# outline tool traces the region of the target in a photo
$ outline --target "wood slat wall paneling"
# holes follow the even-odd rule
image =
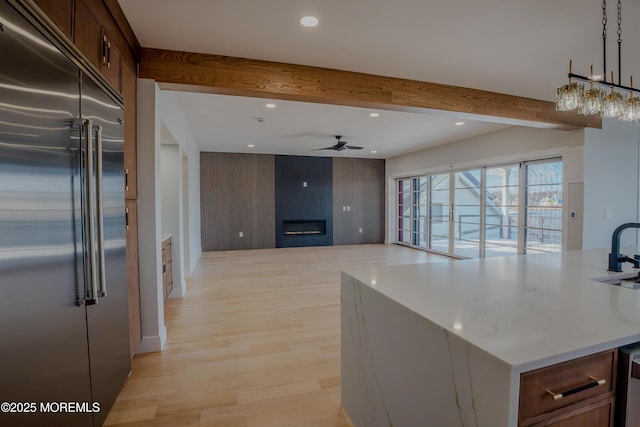
[[[557,125],[563,128],[601,127],[601,118],[593,116],[581,116],[576,113],[555,111],[556,103],[467,88],[331,69],[215,55],[144,48],[141,50],[140,77],[155,79],[164,88],[168,89],[281,99],[414,112],[450,111],[461,117],[472,119],[499,118],[501,123],[535,126]]]
[[[202,227],[202,246],[205,251],[268,248],[275,247],[275,186],[274,155],[268,155],[202,152],[201,157],[201,205]],[[243,232],[243,237],[239,237],[239,232]]]
[[[334,158],[334,175],[333,179],[334,203],[334,244],[339,245],[373,243],[382,243],[384,239],[384,169],[385,161],[376,159],[338,158]],[[350,207],[348,211],[343,210],[343,207]]]
[[[363,236],[365,243],[384,243],[385,178],[385,160],[379,159],[363,159],[362,169],[364,177],[363,182],[365,183],[362,200],[362,210],[365,214]]]
[[[352,159],[347,158],[333,157],[333,188],[334,206],[333,210],[334,214],[334,226],[333,233],[334,245],[345,245],[354,243],[352,237],[353,226],[353,210],[346,211],[346,206],[352,208],[353,194],[353,164]]]
[[[333,162],[332,158],[323,157],[287,156],[278,155],[275,159],[275,188],[276,210],[276,247],[325,246],[333,245],[333,181],[332,174]],[[283,235],[284,220],[326,220],[326,233],[315,235]],[[306,188],[304,182],[308,183]]]

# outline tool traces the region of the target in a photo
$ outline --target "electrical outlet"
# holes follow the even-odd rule
[[[350,211],[350,206],[347,206],[347,211]]]
[[[241,230],[239,233],[239,237],[242,238],[243,237],[243,233]]]
[[[305,189],[308,185],[309,184],[305,181],[304,183],[303,181],[303,187],[305,187]]]

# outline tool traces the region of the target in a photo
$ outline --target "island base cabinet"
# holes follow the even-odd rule
[[[572,427],[612,427],[614,419],[614,408],[617,366],[617,348],[576,359],[521,374],[520,385],[519,426],[524,427],[537,426]]]

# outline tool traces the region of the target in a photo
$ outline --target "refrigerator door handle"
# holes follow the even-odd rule
[[[103,193],[103,161],[102,157],[103,149],[103,144],[102,135],[103,129],[101,125],[96,125],[97,135],[96,154],[97,158],[96,165],[96,193],[97,199],[96,203],[97,209],[98,253],[99,270],[98,271],[99,286],[98,295],[101,297],[107,297],[106,276],[105,254],[104,241],[104,216]]]
[[[93,133],[94,126],[91,120],[84,120],[85,142],[86,146],[85,153],[86,176],[85,183],[85,195],[87,210],[87,219],[86,226],[87,232],[86,247],[86,255],[88,259],[86,263],[86,292],[85,305],[92,305],[98,303],[97,294],[97,280],[96,276],[97,272],[95,244],[95,229],[96,207],[94,187],[94,176]]]

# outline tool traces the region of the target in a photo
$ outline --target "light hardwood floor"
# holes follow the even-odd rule
[[[132,374],[125,384],[104,426],[127,426],[306,427],[339,427],[352,425],[340,405],[340,271],[353,265],[387,265],[426,262],[438,256],[394,245],[365,245],[307,248],[295,248],[204,253],[187,285],[187,295],[182,299],[168,299],[165,309],[168,337],[164,352],[138,355],[133,361]]]

